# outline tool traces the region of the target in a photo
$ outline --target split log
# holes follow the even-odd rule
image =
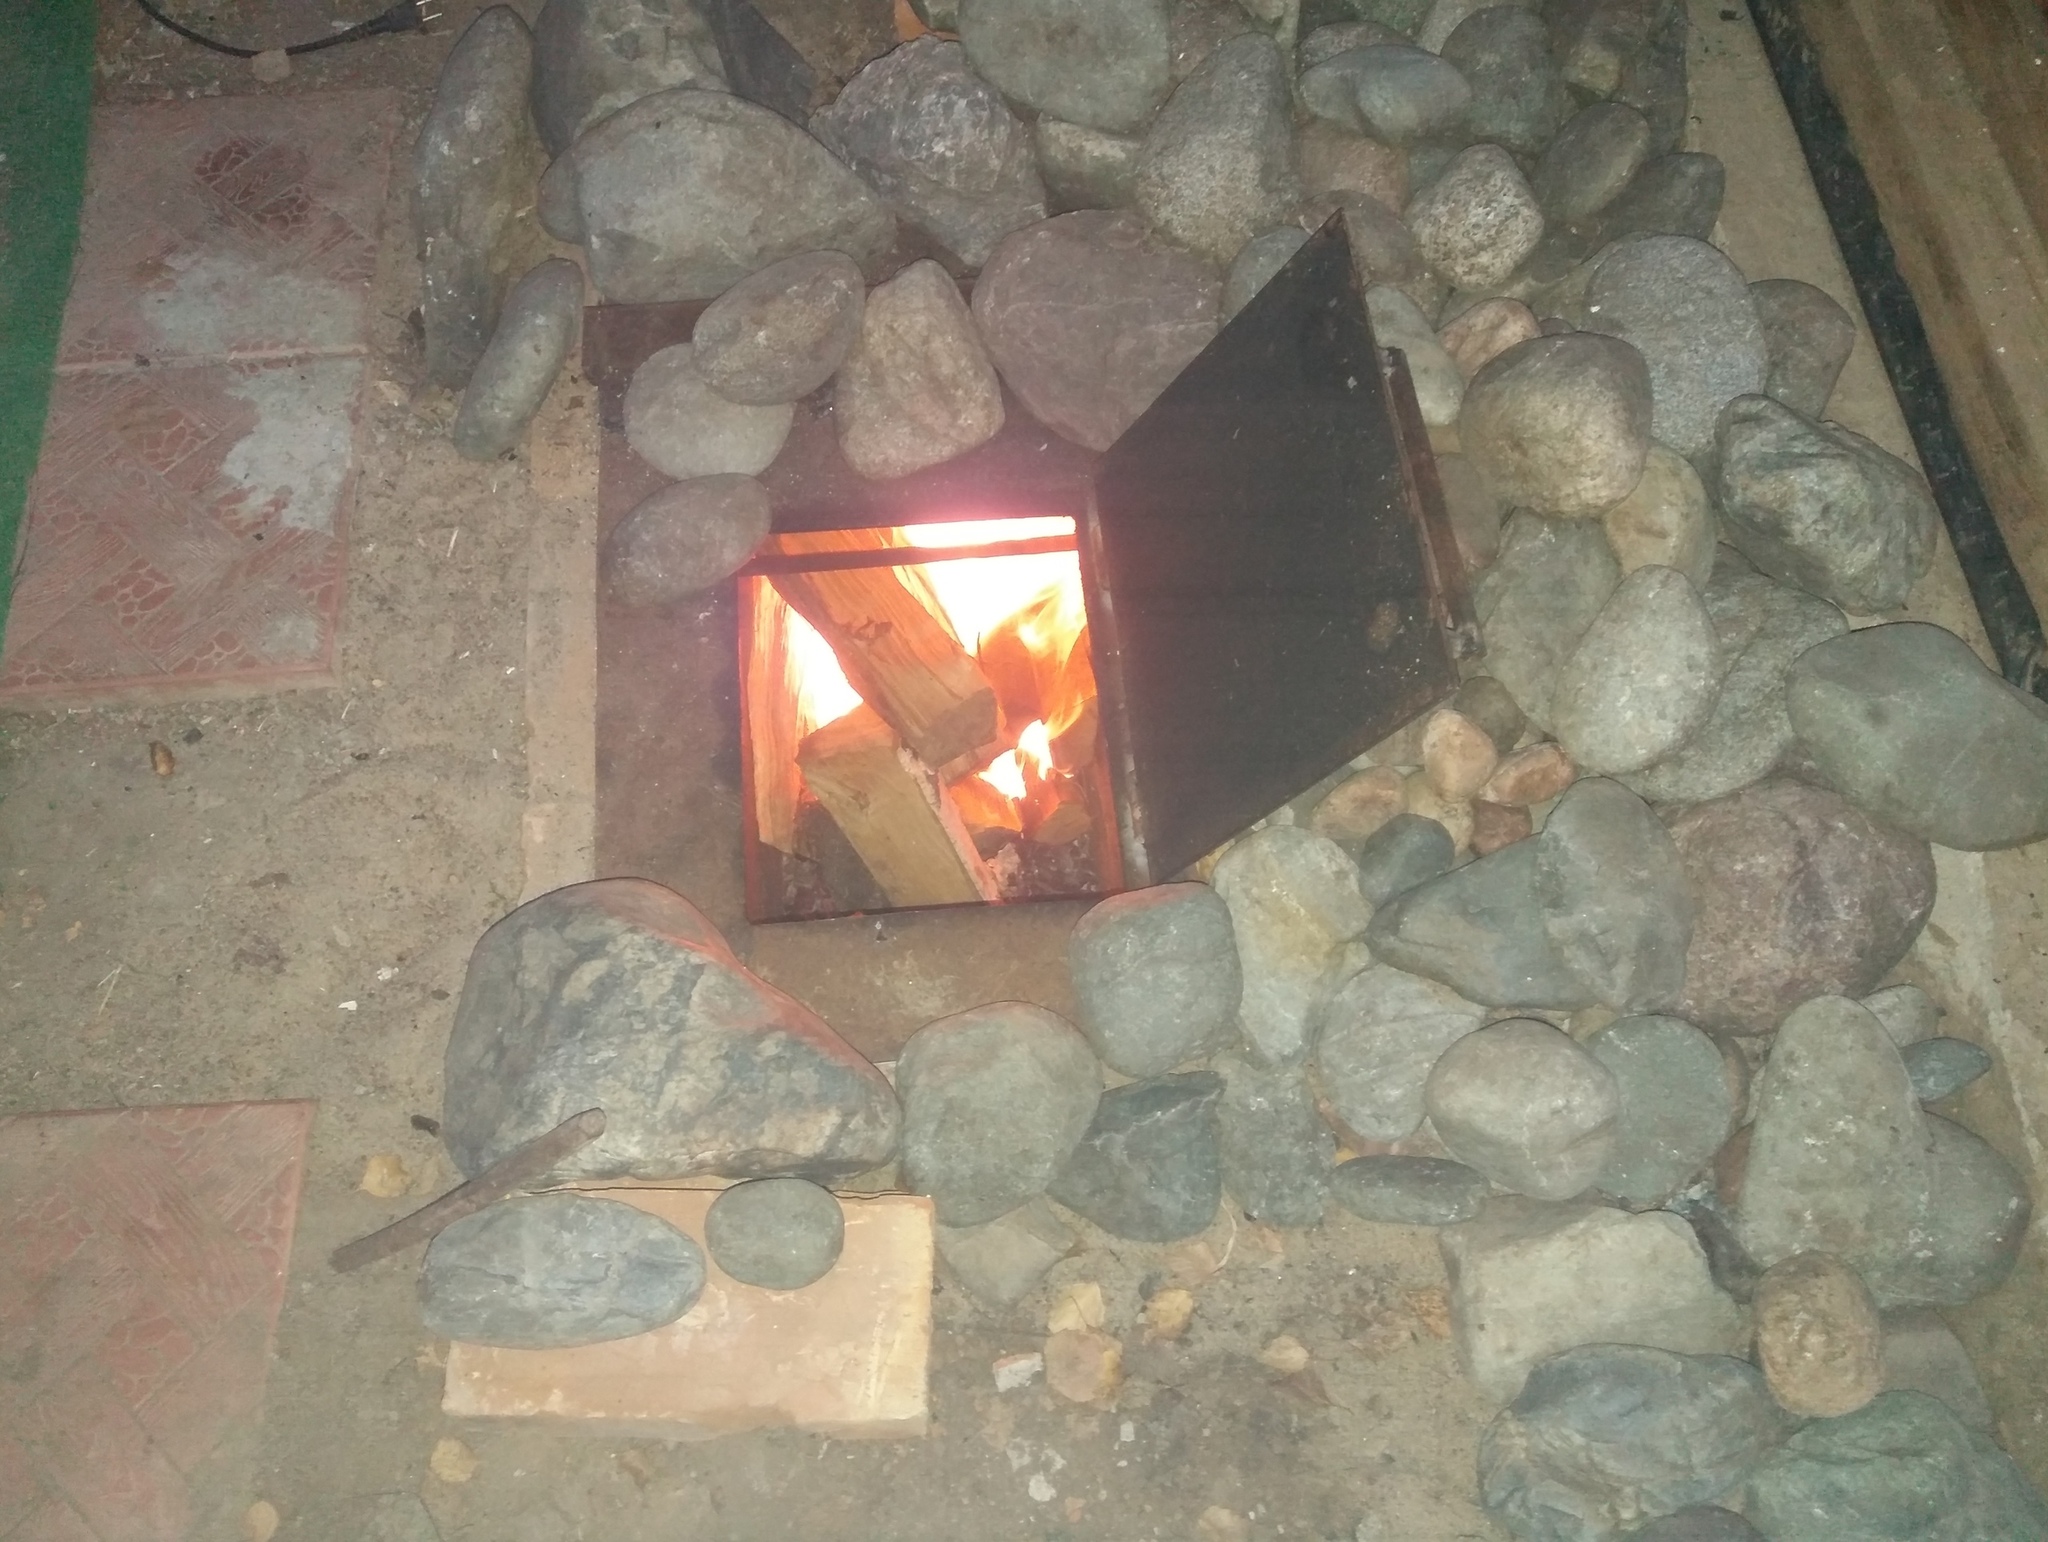
[[[893,906],[983,902],[999,899],[999,890],[946,786],[908,750],[874,708],[865,705],[808,735],[799,747],[797,759],[808,787],[837,823]]]
[[[756,579],[741,583],[741,634],[750,638],[742,684],[748,739],[748,770],[757,841],[784,853],[797,852],[796,830],[801,783],[795,762],[796,748],[805,726],[800,724],[788,634],[789,608],[771,586]]]
[[[912,569],[868,568],[778,574],[771,580],[777,590],[826,640],[858,694],[928,767],[995,753],[998,734],[996,694],[982,669],[952,633],[935,604],[921,599]],[[880,548],[901,543],[888,530],[779,535],[774,548],[788,553]]]

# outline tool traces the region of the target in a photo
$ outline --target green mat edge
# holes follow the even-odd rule
[[[93,0],[0,0],[0,152],[6,155],[5,189],[0,194],[0,227],[8,242],[0,252],[0,558],[0,636],[4,638],[28,489],[39,452],[76,243],[85,178],[93,79],[96,9]]]

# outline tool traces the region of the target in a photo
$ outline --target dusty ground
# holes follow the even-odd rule
[[[932,1374],[936,1430],[926,1442],[862,1446],[777,1434],[692,1446],[569,1437],[537,1428],[457,1426],[439,1416],[437,1349],[420,1334],[407,1261],[333,1277],[324,1254],[453,1181],[436,1143],[409,1120],[438,1112],[440,1053],[470,943],[537,880],[575,876],[578,731],[526,685],[531,670],[561,672],[563,616],[573,630],[578,523],[525,457],[483,469],[456,460],[443,437],[448,401],[418,388],[419,358],[403,318],[417,301],[401,176],[388,209],[337,690],[176,708],[0,717],[0,1111],[285,1096],[319,1099],[295,1260],[261,1432],[248,1450],[248,1484],[220,1495],[208,1536],[236,1536],[232,1517],[259,1495],[277,1505],[286,1539],[444,1536],[496,1542],[577,1538],[1189,1538],[1211,1504],[1247,1518],[1249,1536],[1349,1537],[1362,1516],[1402,1542],[1493,1536],[1471,1499],[1473,1439],[1486,1411],[1455,1372],[1432,1297],[1442,1275],[1427,1239],[1338,1217],[1317,1236],[1279,1239],[1243,1226],[1180,1346],[1131,1346],[1124,1404],[1104,1413],[1056,1403],[1040,1388],[997,1396],[987,1365],[1041,1335],[1045,1292],[999,1321],[943,1291]],[[2039,861],[2016,857],[1944,872],[1946,930],[1911,965],[1950,993],[1957,1029],[2001,1045],[2022,1082],[2042,1074]],[[124,0],[102,0],[102,93],[106,99],[387,84],[404,91],[406,146],[465,3],[434,33],[319,55],[277,88],[155,30]],[[1797,192],[1780,121],[1752,109],[1760,87],[1746,26],[1698,6],[1704,111],[1728,109],[1708,144],[1731,161],[1730,245],[1753,274],[1833,271],[1808,215],[1784,216],[1768,167]],[[1961,1322],[1991,1374],[2008,1441],[2045,1478],[2039,1263]],[[1159,1251],[1099,1239],[1053,1278],[1103,1282],[1114,1328],[1128,1329]],[[325,4],[219,0],[178,13],[235,37],[318,36]],[[396,1151],[417,1173],[413,1198],[377,1201],[355,1189],[366,1155]],[[2030,1142],[2002,1087],[1974,1095],[1971,1117],[2022,1160]],[[1320,1385],[1283,1382],[1254,1358],[1280,1332],[1309,1346]],[[466,1484],[429,1475],[429,1452],[453,1434],[480,1458]],[[1890,408],[1865,354],[1858,388],[1867,419]],[[176,749],[174,776],[150,773],[150,739]]]

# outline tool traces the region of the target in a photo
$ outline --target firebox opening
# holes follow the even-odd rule
[[[1043,517],[925,523],[912,526],[775,535],[741,575],[741,664],[749,917],[757,921],[793,920],[916,907],[1094,895],[1123,886],[1074,519]]]

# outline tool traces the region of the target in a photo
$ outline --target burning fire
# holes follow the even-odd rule
[[[1070,551],[939,561],[904,570],[919,580],[912,587],[970,653],[980,656],[986,643],[999,632],[1014,637],[1047,682],[1067,666],[1087,627],[1078,556]],[[828,643],[803,617],[792,611],[788,617],[789,670],[801,735],[840,718],[863,704]],[[1065,516],[929,524],[890,532],[895,542],[928,548],[953,548],[1074,534],[1074,522]],[[1017,733],[1017,745],[999,755],[978,774],[1012,800],[1026,797],[1026,768],[1041,779],[1056,766],[1072,770],[1087,757],[1056,755],[1053,739],[1070,724],[1031,719]]]

